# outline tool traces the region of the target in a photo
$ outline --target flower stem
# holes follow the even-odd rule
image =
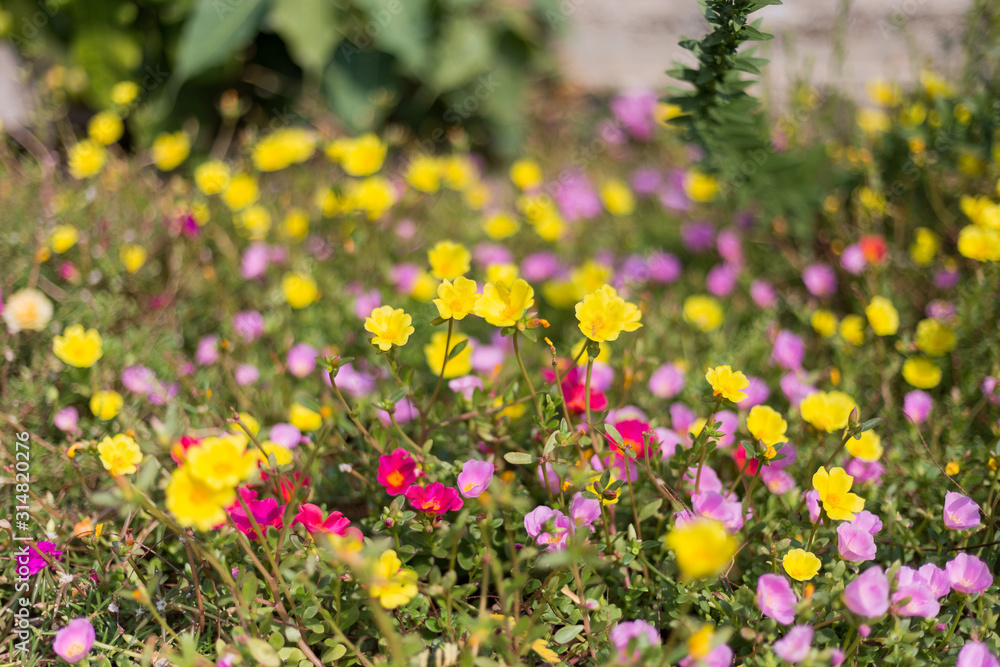
[[[525,367],[519,350],[518,339],[518,335],[519,331],[515,328],[512,338],[515,356],[532,398],[540,424],[544,428],[544,417],[537,394]]]
[[[441,388],[450,351],[450,343],[453,335],[454,325],[454,319],[449,317],[448,324],[448,328],[446,336],[443,359],[441,368],[436,385],[429,402],[422,414],[421,429],[422,433],[426,426],[426,419],[435,403]]]

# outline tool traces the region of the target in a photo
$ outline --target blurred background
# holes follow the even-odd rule
[[[324,116],[332,132],[394,129],[410,140],[461,133],[465,141],[499,155],[513,155],[522,146],[534,118],[572,107],[575,102],[643,88],[661,96],[675,83],[665,73],[676,61],[690,62],[690,55],[677,44],[684,37],[702,38],[708,28],[696,0],[180,0],[3,0],[0,11],[0,119],[8,129],[51,122],[64,101],[81,119],[109,105],[110,89],[120,81],[135,81],[141,90],[129,119],[129,141],[143,148],[156,132],[183,128],[206,142],[235,116],[240,124],[264,129]],[[776,109],[801,82],[862,98],[866,82],[879,78],[908,84],[930,69],[951,80],[978,78],[987,86],[996,86],[1000,3],[992,0],[789,0],[761,11],[762,29],[775,35],[757,53],[771,60],[756,92]]]

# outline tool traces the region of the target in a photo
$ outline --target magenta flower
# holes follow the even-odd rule
[[[701,493],[713,492],[722,493],[722,483],[714,469],[707,466],[703,466],[699,477],[698,466],[690,466],[682,479],[685,485],[685,490],[692,495],[696,492]]]
[[[749,292],[752,299],[757,306],[763,309],[769,309],[775,307],[778,301],[776,292],[773,286],[769,282],[758,279],[752,282],[750,286]]]
[[[384,487],[389,495],[395,496],[403,494],[416,479],[416,463],[408,452],[402,448],[394,450],[391,454],[380,456],[377,477],[378,483]]]
[[[880,566],[873,565],[846,586],[844,593],[845,604],[852,613],[868,618],[876,618],[885,614],[889,608],[889,582],[887,577]]]
[[[947,528],[955,530],[960,530],[977,527],[981,524],[980,509],[977,503],[970,498],[959,493],[948,491],[946,495],[943,513],[944,522]]]
[[[662,427],[657,427],[653,429],[653,434],[650,438],[650,443],[659,445],[661,460],[665,461],[674,455],[678,446],[682,444],[683,439],[673,430]]]
[[[530,254],[525,257],[521,264],[521,272],[525,280],[533,283],[542,282],[552,277],[559,269],[559,262],[557,257],[552,253],[544,251]]]
[[[774,651],[781,659],[794,664],[803,661],[808,655],[811,647],[814,631],[811,625],[796,625],[790,629],[782,639],[776,641],[773,646]]]
[[[753,376],[746,376],[750,386],[743,390],[747,397],[737,405],[741,411],[748,411],[755,406],[764,403],[770,395],[770,390],[767,384],[763,379]]]
[[[721,257],[728,263],[738,267],[742,267],[744,258],[743,257],[741,241],[739,233],[731,229],[725,229],[719,232],[716,241],[717,249]]]
[[[411,505],[414,509],[431,514],[443,514],[449,511],[461,509],[464,503],[457,491],[438,482],[434,482],[424,486],[412,485],[404,493],[405,497],[410,500]]]
[[[371,314],[371,311],[383,305],[382,294],[377,290],[374,289],[361,292],[356,298],[354,303],[353,312],[356,317],[363,321]]]
[[[794,371],[801,368],[805,352],[805,345],[801,338],[791,331],[781,329],[775,338],[771,356],[771,360],[779,366],[786,369]]]
[[[27,566],[29,576],[34,576],[49,566],[43,554],[47,555],[51,561],[62,561],[62,551],[57,549],[54,543],[47,541],[42,541],[28,547],[28,554],[27,558],[21,555],[17,556],[17,563],[19,567],[23,566]]]
[[[295,345],[289,349],[286,359],[287,369],[295,378],[303,378],[309,375],[314,369],[316,365],[316,358],[319,353],[317,349],[311,345],[303,342]]]
[[[95,630],[90,620],[82,617],[73,619],[56,633],[53,643],[53,651],[68,663],[77,663],[89,654],[96,639]]]
[[[263,316],[258,311],[242,311],[235,314],[232,321],[232,325],[236,334],[246,342],[251,343],[255,341],[263,334],[265,325]]]
[[[647,258],[647,268],[649,272],[650,279],[655,282],[662,284],[669,284],[675,282],[680,276],[682,272],[682,266],[680,260],[674,255],[664,252],[655,252]]]
[[[392,426],[392,417],[395,417],[396,422],[400,424],[408,423],[419,416],[416,407],[408,397],[404,397],[394,404],[394,413],[391,417],[389,412],[380,408],[376,409],[376,415],[386,428]]]
[[[637,90],[614,97],[610,104],[612,112],[616,118],[628,131],[635,138],[641,141],[647,141],[652,138],[655,128],[655,121],[654,114],[657,104],[657,96],[649,90]]]
[[[859,484],[871,481],[876,485],[880,483],[881,477],[885,472],[884,466],[878,461],[867,462],[854,458],[849,461],[845,467],[845,471],[854,478],[855,483]]]
[[[256,491],[244,487],[237,490],[260,529],[266,536],[267,526],[273,526],[279,530],[283,525],[283,517],[285,506],[279,505],[276,499],[272,498],[258,500]],[[257,539],[258,535],[251,520],[239,499],[228,509],[230,517],[237,528],[251,539]]]
[[[305,503],[299,506],[299,511],[294,520],[292,525],[301,524],[311,533],[327,533],[345,536],[349,535],[360,540],[364,537],[357,528],[350,526],[350,520],[338,511],[331,512],[325,519],[323,515],[323,510],[315,504]]]
[[[630,185],[635,194],[641,197],[647,197],[655,193],[660,187],[663,179],[661,173],[655,169],[646,167],[642,167],[634,171],[630,180]]]
[[[968,641],[959,652],[957,660],[956,667],[1000,667],[1000,660],[988,650],[985,644],[974,641]]]
[[[918,424],[923,423],[927,418],[933,406],[933,399],[927,392],[920,390],[914,390],[907,393],[904,397],[904,401],[903,412],[913,423]]]
[[[832,295],[837,290],[837,278],[834,269],[827,264],[823,263],[816,263],[806,267],[802,273],[803,282],[810,293],[818,297],[823,297]]]
[[[795,610],[798,600],[791,586],[785,577],[775,574],[764,574],[758,579],[757,590],[757,604],[763,614],[774,619],[780,624],[789,625],[795,620]]]
[[[682,225],[680,231],[682,244],[685,248],[694,253],[702,253],[712,249],[715,242],[715,231],[711,222],[705,221],[692,221]]]
[[[648,382],[648,388],[653,395],[659,398],[666,399],[671,398],[683,390],[685,383],[685,373],[676,365],[672,363],[668,363],[659,367],[652,373]]]
[[[974,556],[963,552],[947,563],[945,568],[953,590],[960,593],[972,595],[982,593],[992,585],[993,579],[989,569],[985,562]]]
[[[665,181],[661,189],[658,193],[658,197],[662,206],[666,209],[674,211],[688,211],[693,206],[685,191],[684,186],[686,178],[686,172],[681,169],[674,169],[669,172]]]
[[[536,538],[542,531],[547,522],[559,516],[563,516],[560,511],[541,505],[525,515],[524,520],[525,529],[529,536]]]
[[[715,265],[706,276],[706,288],[708,292],[717,297],[724,297],[729,295],[733,291],[739,276],[739,269],[735,266],[728,263]]]
[[[803,382],[799,375],[799,371],[787,373],[781,377],[779,383],[782,391],[793,408],[798,406],[801,401],[808,395],[817,391],[815,386]]]
[[[467,498],[477,497],[489,488],[493,478],[495,467],[492,463],[470,459],[464,463],[462,471],[457,478],[457,484],[460,494]]]
[[[651,646],[656,646],[660,644],[660,636],[656,628],[648,622],[640,620],[619,623],[609,631],[609,636],[618,651],[618,659],[623,662],[631,662],[639,659],[644,648]]]
[[[590,180],[582,171],[572,170],[561,174],[559,183],[554,186],[553,197],[561,213],[568,222],[574,222],[595,217],[600,214],[603,209],[600,197]]]

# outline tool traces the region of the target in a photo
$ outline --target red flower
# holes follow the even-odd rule
[[[743,447],[739,445],[735,447],[732,455],[739,469],[746,474],[752,476],[756,474],[759,467],[759,462],[755,459],[748,461],[746,453]]]
[[[887,242],[883,236],[874,234],[864,235],[859,239],[859,245],[864,255],[868,262],[874,265],[880,264],[886,259],[888,252]]]
[[[448,511],[461,509],[463,502],[457,491],[438,482],[434,482],[425,486],[413,485],[406,490],[405,497],[409,499],[414,509],[433,514],[443,514]]]
[[[350,520],[338,511],[331,512],[329,516],[324,519],[322,510],[318,505],[306,503],[301,505],[293,524],[301,524],[311,533],[331,533],[343,536],[349,535],[358,539],[362,539],[362,533],[356,528],[350,526]]]
[[[389,455],[380,456],[377,480],[386,490],[387,494],[395,496],[402,494],[412,485],[416,478],[416,463],[410,454],[405,449],[396,449]]]
[[[572,414],[584,414],[586,410],[586,388],[585,377],[581,377],[580,367],[571,367],[562,378],[561,386],[567,407]],[[593,412],[599,412],[607,409],[607,399],[604,393],[596,390],[591,386],[590,395],[590,407]],[[556,376],[550,371],[546,371],[545,376],[553,383]],[[567,365],[560,362],[560,366]]]

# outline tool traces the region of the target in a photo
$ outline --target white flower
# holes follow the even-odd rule
[[[74,579],[73,575],[67,574],[62,574],[59,579],[59,584],[64,585],[71,583]]]
[[[166,605],[165,600],[161,599],[156,602],[156,608],[158,612],[162,612],[165,609]]]
[[[338,465],[340,472],[349,473],[353,471],[353,466],[349,463],[342,463]]]
[[[111,602],[108,606],[108,611],[111,613],[118,613],[119,609],[119,607],[113,602]]]
[[[48,325],[53,315],[53,305],[39,289],[25,288],[11,295],[3,306],[2,316],[10,332],[16,333],[22,330],[40,331]]]

